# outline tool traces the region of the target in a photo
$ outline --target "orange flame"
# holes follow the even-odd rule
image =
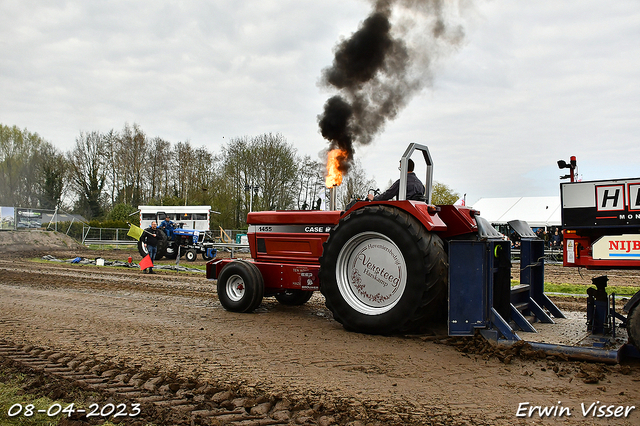
[[[327,188],[329,188],[340,185],[342,182],[343,177],[342,173],[339,169],[340,163],[346,159],[347,155],[347,151],[340,149],[334,149],[328,152],[327,165],[326,164],[327,171],[327,175],[325,179],[325,184]]]

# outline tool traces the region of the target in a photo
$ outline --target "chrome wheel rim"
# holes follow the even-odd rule
[[[232,301],[237,302],[241,300],[244,296],[245,292],[245,284],[243,279],[238,275],[233,275],[227,280],[225,288],[228,298]]]
[[[379,315],[389,311],[399,302],[406,288],[407,272],[405,260],[399,248],[389,237],[377,232],[364,232],[349,239],[341,249],[337,258],[336,271],[336,280],[338,288],[345,302],[355,310],[366,315]]]

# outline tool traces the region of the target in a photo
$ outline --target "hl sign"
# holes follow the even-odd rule
[[[597,208],[598,212],[605,212],[612,213],[619,212],[619,219],[627,219],[640,218],[640,183],[627,183],[629,184],[599,185],[596,186],[596,194]],[[634,214],[633,212],[639,212]]]

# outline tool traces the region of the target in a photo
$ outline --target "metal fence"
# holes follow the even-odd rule
[[[106,228],[92,227],[87,225],[83,225],[82,234],[82,243],[86,245],[113,245],[117,246],[124,245],[136,245],[138,241],[127,235],[129,228]],[[236,243],[241,236],[246,234],[246,230],[230,230],[218,229],[220,230],[207,231],[210,235],[212,240],[218,243]]]
[[[556,248],[552,249],[544,249],[544,262],[547,264],[559,264],[563,262],[563,250],[560,248]],[[511,249],[511,260],[516,263],[518,263],[520,259],[520,248]]]
[[[100,228],[88,226],[83,226],[82,235],[82,243],[86,245],[137,245],[137,240],[127,235],[129,228]]]

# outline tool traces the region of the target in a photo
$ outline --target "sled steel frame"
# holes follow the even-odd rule
[[[489,342],[506,347],[524,339],[535,350],[541,350],[548,354],[563,355],[573,359],[611,363],[619,363],[622,356],[638,356],[637,350],[627,343],[617,350],[609,350],[602,347],[584,347],[534,342],[522,338],[516,330],[537,333],[528,317],[540,322],[554,324],[552,317],[565,318],[561,311],[544,293],[544,242],[537,237],[525,222],[518,221],[511,224],[521,238],[520,285],[513,289],[505,284],[505,275],[510,278],[510,265],[507,273],[506,264],[510,264],[510,241],[494,237],[481,237],[477,240],[452,240],[448,242],[449,270],[449,289],[448,332],[450,336],[473,336],[477,329]]]

